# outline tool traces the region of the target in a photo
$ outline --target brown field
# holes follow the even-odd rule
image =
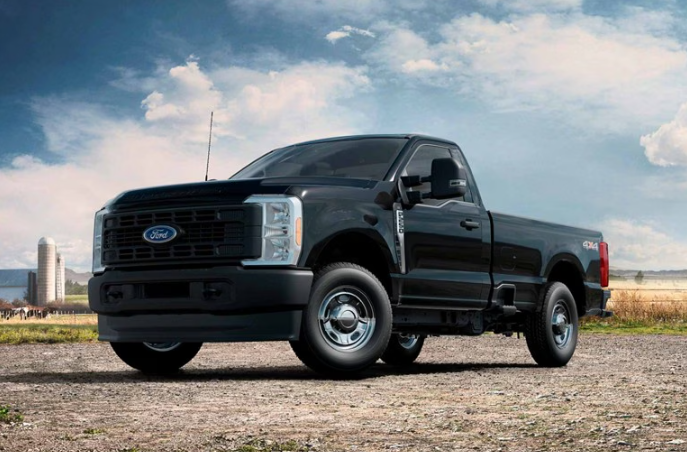
[[[566,368],[540,368],[530,358],[524,339],[487,335],[480,337],[429,338],[417,363],[404,369],[377,363],[360,380],[334,381],[321,378],[300,363],[286,343],[205,344],[197,357],[176,376],[154,377],[139,374],[121,362],[106,343],[0,345],[0,405],[8,406],[8,421],[0,423],[0,451],[107,452],[349,452],[470,452],[687,451],[687,336],[583,334],[575,356]]]
[[[687,322],[687,280],[656,280],[648,281],[642,284],[637,284],[633,279],[624,281],[611,281],[612,296],[608,307],[614,312],[617,321],[645,322],[673,322],[682,323]]]
[[[417,364],[404,369],[377,363],[358,381],[329,381],[311,373],[296,358],[285,343],[205,344],[199,355],[175,377],[152,377],[139,374],[118,360],[108,345],[95,341],[96,315],[52,315],[47,319],[0,321],[0,343],[21,345],[0,345],[0,451],[225,452],[270,452],[417,451],[421,452],[482,450],[495,452],[544,451],[687,451],[687,430],[684,422],[687,404],[686,336],[582,334],[575,357],[567,367],[559,369],[540,368],[532,362],[523,339],[487,335],[481,337],[429,338]],[[611,321],[605,320],[615,332],[630,323],[687,325],[687,288],[668,284],[622,284],[615,285],[611,307],[617,314]]]

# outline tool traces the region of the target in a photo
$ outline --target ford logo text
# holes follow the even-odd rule
[[[173,240],[177,237],[178,233],[176,229],[170,226],[166,225],[158,225],[150,227],[143,232],[143,239],[147,242],[154,244],[162,244],[167,243]]]

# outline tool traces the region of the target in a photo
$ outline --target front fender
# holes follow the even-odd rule
[[[345,234],[359,234],[375,242],[380,248],[385,256],[388,263],[390,272],[398,272],[399,266],[396,256],[393,252],[395,245],[395,239],[393,232],[392,212],[384,210],[373,204],[357,204],[352,206],[348,203],[335,203],[325,202],[306,206],[304,214],[303,247],[299,266],[310,267],[314,265],[321,253],[331,241]]]

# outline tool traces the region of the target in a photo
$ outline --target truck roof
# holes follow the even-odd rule
[[[425,139],[435,141],[444,142],[444,143],[456,145],[456,143],[446,139],[420,134],[369,134],[367,135],[355,135],[334,137],[312,140],[293,144],[293,146],[307,145],[310,144],[335,141],[357,139],[384,138],[395,138],[416,139]]]

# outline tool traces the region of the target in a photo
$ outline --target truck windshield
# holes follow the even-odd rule
[[[357,178],[377,180],[382,180],[407,141],[405,138],[364,138],[312,143],[290,146],[273,151],[256,160],[234,175],[230,179],[243,179],[252,178],[313,176]]]

